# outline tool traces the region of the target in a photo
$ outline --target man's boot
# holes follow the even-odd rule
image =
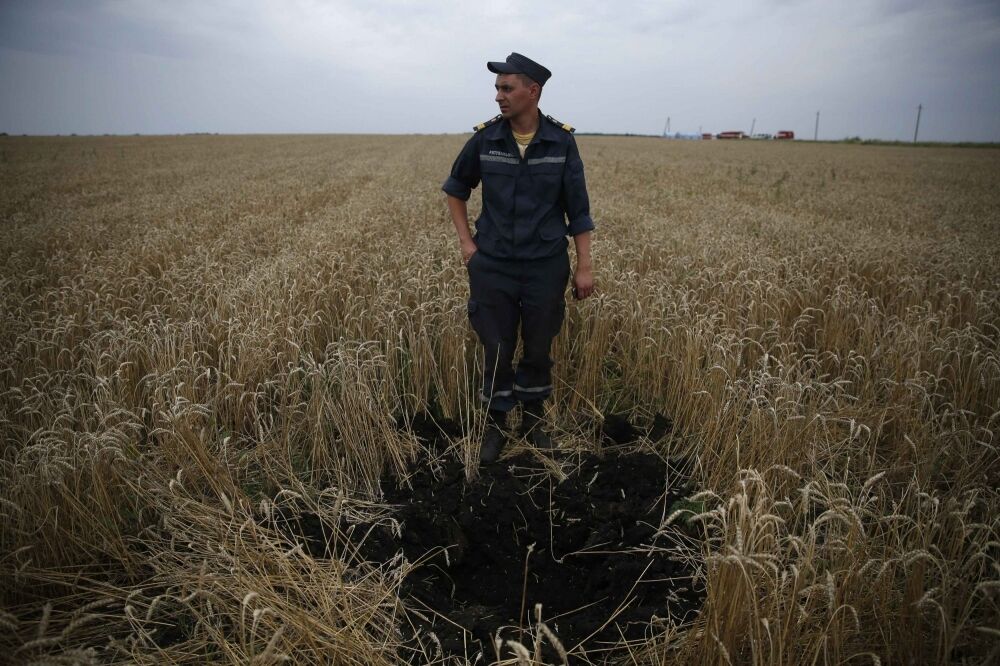
[[[554,444],[550,436],[544,429],[544,401],[538,400],[523,403],[522,421],[520,431],[521,435],[527,438],[528,442],[537,448],[543,450],[549,450],[554,448]]]
[[[480,455],[480,464],[494,463],[499,457],[506,442],[505,426],[507,413],[495,410],[488,410],[485,429],[481,440]]]

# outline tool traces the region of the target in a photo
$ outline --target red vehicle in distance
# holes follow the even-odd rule
[[[794,135],[794,131],[778,131],[774,138],[779,139],[791,140],[795,138]]]

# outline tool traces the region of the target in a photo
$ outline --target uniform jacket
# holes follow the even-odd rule
[[[467,201],[473,189],[482,181],[482,213],[476,221],[475,241],[479,251],[496,258],[524,260],[546,258],[566,250],[566,237],[595,229],[591,217],[582,161],[573,135],[540,113],[538,130],[521,158],[508,121],[502,120],[486,125],[470,138],[455,161],[450,174],[442,188],[447,194]]]

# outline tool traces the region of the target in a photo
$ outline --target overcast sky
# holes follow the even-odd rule
[[[791,129],[801,138],[812,138],[816,111],[820,111],[819,138],[912,139],[918,104],[923,104],[920,139],[1000,141],[1000,0],[787,0],[654,2],[586,0],[552,3],[522,0],[463,2],[388,0],[269,1],[158,0],[0,0],[0,130],[15,134],[356,132],[361,133],[468,132],[472,125],[495,115],[493,79],[484,64],[518,50],[554,71],[542,97],[542,110],[584,131],[661,133],[669,116],[671,132],[738,130],[764,132]]]

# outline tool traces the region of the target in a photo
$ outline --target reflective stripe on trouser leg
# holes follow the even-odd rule
[[[516,282],[507,275],[503,264],[477,252],[467,265],[470,279],[469,317],[472,325],[483,345],[484,361],[482,387],[479,393],[480,400],[491,410],[507,412],[514,408],[516,402],[513,392],[514,377],[513,358],[516,346],[517,329],[520,317]]]
[[[509,412],[515,405],[515,399],[513,393],[513,374],[511,370],[511,363],[513,355],[513,343],[500,342],[496,344],[484,345],[484,359],[483,384],[479,391],[479,401],[490,410]]]
[[[531,400],[537,400],[542,398],[536,396],[547,395],[553,390],[553,385],[549,384],[541,386],[531,387],[524,387],[514,383],[514,392],[528,396],[524,399]]]
[[[514,395],[514,374],[512,368],[514,345],[513,341],[484,342],[484,361],[482,385],[479,392],[480,401],[490,409],[505,412],[510,411],[517,404]]]
[[[569,259],[565,253],[551,258],[533,263],[532,270],[521,292],[521,332],[523,344],[523,354],[516,371],[513,385],[514,397],[523,402],[545,400],[552,392],[552,360],[550,356],[552,341],[558,334],[563,323],[565,308],[564,292],[569,276]]]

